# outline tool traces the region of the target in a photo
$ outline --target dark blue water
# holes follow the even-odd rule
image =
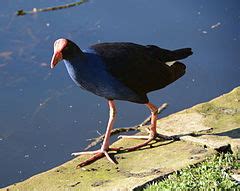
[[[87,144],[86,139],[97,136],[97,132],[104,133],[108,115],[108,108],[105,100],[92,94],[81,90],[73,84],[66,71],[64,64],[60,63],[55,70],[50,70],[49,64],[52,54],[54,40],[61,37],[70,38],[83,48],[95,43],[111,41],[129,41],[142,44],[155,44],[165,48],[173,49],[184,47],[192,47],[194,52],[193,56],[184,61],[187,66],[187,74],[175,83],[162,90],[154,92],[149,95],[151,101],[157,105],[167,102],[171,106],[161,115],[164,116],[218,96],[240,85],[240,4],[238,0],[225,1],[221,0],[201,0],[197,1],[191,0],[180,1],[176,0],[150,0],[115,1],[111,0],[91,0],[87,3],[74,8],[19,17],[14,16],[14,12],[19,9],[30,10],[34,7],[42,7],[58,5],[72,1],[52,1],[42,0],[36,1],[10,0],[0,6],[0,188],[25,179],[35,174],[51,168],[71,159],[70,152],[82,150]],[[119,110],[116,126],[129,126],[141,122],[150,112],[142,105],[118,101],[117,105]]]

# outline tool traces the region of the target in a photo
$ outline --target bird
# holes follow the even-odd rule
[[[68,73],[77,86],[96,95],[104,98],[108,101],[109,109],[109,118],[104,139],[100,149],[93,151],[76,152],[72,153],[73,156],[86,155],[93,155],[89,158],[81,163],[76,167],[82,167],[92,163],[105,156],[111,163],[115,163],[109,155],[108,151],[117,151],[122,148],[114,148],[110,147],[110,136],[116,117],[117,108],[116,110],[115,100],[122,100],[145,105],[151,111],[151,124],[149,128],[149,135],[145,136],[120,136],[123,138],[147,139],[142,143],[125,149],[131,151],[136,150],[147,145],[159,135],[156,130],[157,116],[157,112],[158,108],[149,100],[147,94],[150,92],[161,89],[174,82],[185,74],[187,66],[179,61],[193,54],[192,48],[184,48],[173,50],[164,49],[154,45],[142,45],[130,42],[108,42],[95,44],[82,51],[79,46],[69,39],[61,38],[54,41],[54,52],[51,61],[51,68],[54,68],[60,61],[64,61]]]

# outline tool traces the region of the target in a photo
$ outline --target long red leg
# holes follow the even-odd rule
[[[157,134],[156,128],[157,122],[157,112],[158,108],[150,102],[146,103],[148,104],[144,104],[150,109],[151,113],[151,121],[150,132],[149,136],[141,136],[135,135],[137,136],[121,136],[122,138],[126,138],[143,139],[147,139],[146,141],[142,143],[132,147],[126,148],[123,150],[131,151],[136,150],[147,145],[149,144],[147,143],[149,143],[156,138]]]
[[[99,150],[93,151],[80,152],[72,153],[73,156],[84,155],[88,154],[92,154],[95,155],[77,165],[77,167],[82,167],[92,163],[101,158],[105,156],[110,162],[115,164],[115,163],[110,157],[107,151],[111,150],[115,150],[114,151],[121,149],[119,148],[109,148],[110,142],[110,136],[112,128],[116,118],[116,109],[115,104],[113,100],[109,100],[108,102],[109,106],[109,119],[108,123],[107,128],[104,139],[103,144]]]

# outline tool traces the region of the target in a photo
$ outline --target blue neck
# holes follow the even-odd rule
[[[106,78],[106,72],[105,74],[106,69],[101,59],[95,52],[90,49],[84,52],[84,56],[80,55],[78,55],[67,60],[64,60],[65,64],[65,65],[70,76],[75,83],[80,86],[86,89],[88,89],[99,81],[99,77],[102,79]]]

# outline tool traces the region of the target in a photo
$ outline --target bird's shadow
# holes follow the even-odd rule
[[[233,139],[239,139],[240,137],[240,128],[235,128],[237,129],[234,129],[227,131],[219,133],[215,133],[214,135],[223,136],[227,136]]]
[[[148,144],[142,147],[135,150],[128,150],[123,148],[116,152],[110,152],[109,155],[113,161],[117,164],[118,164],[118,163],[117,159],[122,158],[116,155],[120,154],[129,153],[133,152],[137,152],[141,151],[155,148],[166,145],[173,143],[174,142],[179,140],[177,139],[165,140],[164,141],[162,144],[157,144],[162,141],[164,140],[161,138],[157,138],[155,139]]]
[[[133,152],[137,152],[150,149],[156,148],[162,146],[167,145],[180,140],[182,136],[190,136],[197,137],[205,135],[212,135],[223,136],[227,136],[233,139],[239,139],[240,137],[240,128],[236,128],[231,130],[219,133],[210,133],[214,130],[212,129],[211,129],[207,131],[201,132],[196,133],[192,132],[193,133],[179,134],[168,138],[171,138],[171,140],[167,140],[162,138],[157,138],[152,141],[148,144],[143,147],[139,148],[135,150],[129,150],[129,151],[123,148],[120,150],[116,152],[110,152],[109,154],[113,161],[117,164],[118,164],[117,160],[115,159],[120,159],[121,157],[116,155],[121,154]],[[228,148],[227,152],[231,151],[231,148]],[[159,142],[162,142],[162,143],[163,144],[159,144]],[[163,142],[161,141],[165,141]]]

